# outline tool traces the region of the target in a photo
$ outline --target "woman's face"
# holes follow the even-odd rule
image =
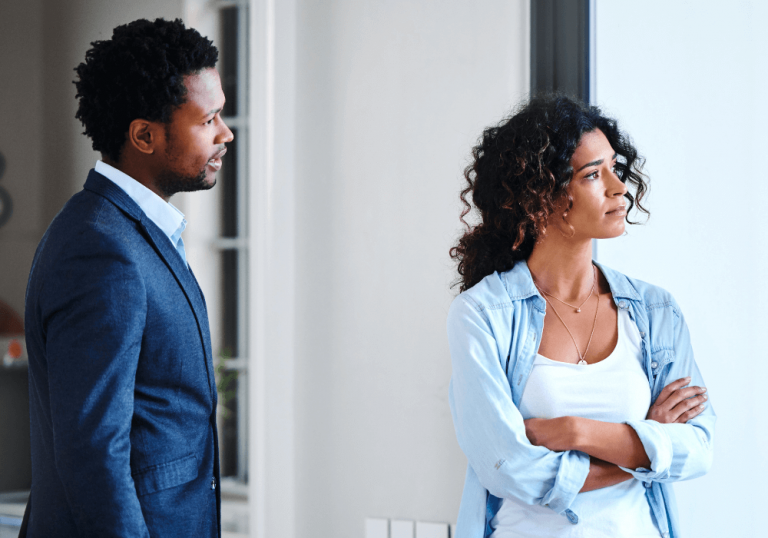
[[[624,233],[627,200],[623,197],[627,191],[626,186],[615,173],[616,153],[601,130],[597,129],[583,135],[571,159],[571,164],[574,171],[572,179],[567,189],[573,200],[573,206],[565,217],[566,222],[573,227],[573,239],[612,238]],[[568,235],[570,230],[563,230]]]

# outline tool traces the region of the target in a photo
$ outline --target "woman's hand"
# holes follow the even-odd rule
[[[676,380],[669,384],[663,389],[654,403],[649,409],[646,419],[654,420],[660,423],[684,423],[699,415],[706,408],[704,403],[707,399],[706,388],[696,386],[686,387],[691,380],[690,376]]]
[[[565,416],[552,419],[546,419],[534,418],[525,420],[526,435],[531,443],[536,446],[542,446],[554,451],[564,451],[573,449],[577,442],[579,431],[578,425],[579,419],[576,417]]]

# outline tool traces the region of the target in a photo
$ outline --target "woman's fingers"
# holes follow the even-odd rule
[[[681,414],[675,422],[683,424],[701,414],[705,409],[705,404],[701,404],[696,406]]]
[[[647,418],[655,420],[661,423],[685,422],[701,413],[705,407],[698,408],[706,401],[706,388],[696,386],[686,387],[692,378],[686,377],[672,382],[663,388],[656,401],[650,409]]]
[[[703,387],[695,386],[678,389],[673,392],[665,402],[664,406],[669,409],[673,409],[680,404],[693,399],[705,394],[707,389]],[[702,403],[700,401],[696,403]]]
[[[703,411],[705,402],[708,398],[707,395],[702,392],[697,395],[683,400],[674,407],[671,411],[675,422],[686,422],[699,414]]]
[[[690,382],[691,378],[689,377],[685,377],[672,382],[665,386],[660,393],[654,405],[658,405],[662,404],[671,396],[673,392],[685,386]]]

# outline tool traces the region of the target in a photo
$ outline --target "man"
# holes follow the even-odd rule
[[[94,42],[77,70],[78,117],[102,158],[88,176],[83,190],[71,198],[51,224],[39,245],[29,279],[26,306],[26,335],[29,355],[32,456],[32,487],[26,526],[28,536],[86,537],[207,537],[220,535],[219,471],[215,414],[217,399],[205,300],[187,263],[181,234],[186,224],[183,215],[167,201],[175,192],[211,189],[232,133],[221,119],[224,97],[215,65],[219,54],[211,42],[179,21],[160,20],[140,20],[115,28],[111,40]]]

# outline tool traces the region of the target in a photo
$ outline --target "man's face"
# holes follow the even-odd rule
[[[233,135],[220,116],[225,100],[218,72],[212,68],[204,70],[198,74],[184,77],[184,81],[187,91],[186,102],[174,111],[170,122],[166,127],[166,132],[164,154],[160,154],[162,161],[161,168],[156,179],[157,187],[165,197],[169,197],[178,192],[205,190],[212,188],[216,182],[216,174],[222,165],[222,158],[226,150],[225,143],[233,141]]]

